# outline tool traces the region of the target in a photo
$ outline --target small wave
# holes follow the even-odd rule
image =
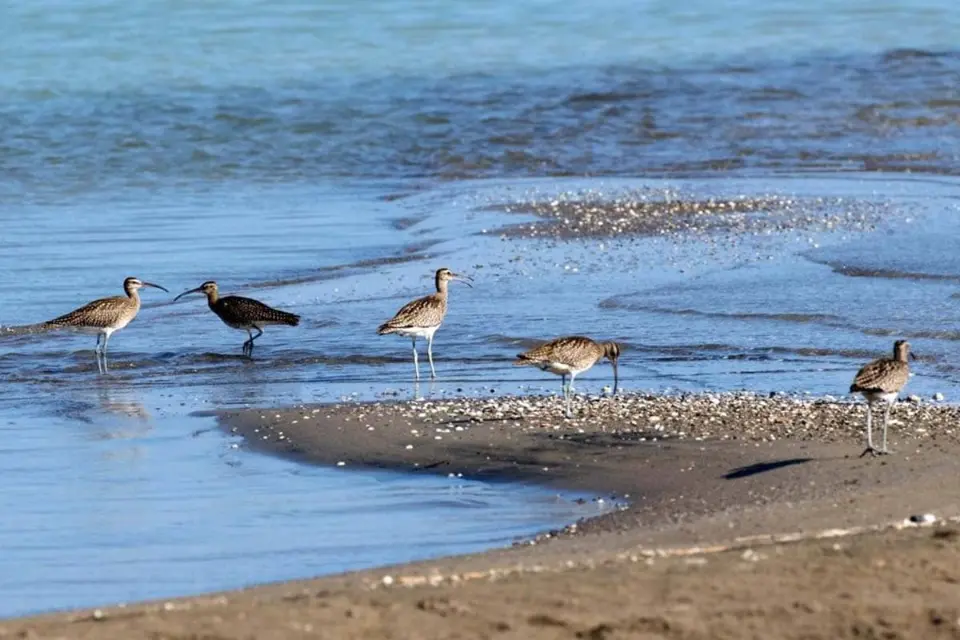
[[[0,127],[5,133],[7,171],[23,183],[64,193],[109,184],[196,179],[307,180],[320,177],[390,179],[536,177],[559,175],[699,174],[746,169],[910,170],[960,174],[960,160],[950,147],[950,130],[957,126],[956,99],[949,91],[960,71],[959,52],[899,49],[880,54],[800,58],[786,62],[758,60],[750,63],[648,68],[626,66],[566,68],[532,74],[523,71],[414,78],[386,78],[344,86],[320,81],[245,89],[233,87],[125,92],[121,95],[55,94],[44,100],[29,99],[29,91],[8,102],[0,117]],[[901,165],[864,160],[863,149],[887,147],[894,128],[900,145],[916,152],[918,160],[906,155]]]
[[[870,278],[922,280],[953,282],[960,282],[960,276],[956,275],[904,271],[893,269],[863,267],[828,261],[821,261],[806,256],[813,262],[830,267],[833,272],[843,276],[859,278]]]
[[[711,312],[687,308],[677,309],[626,301],[618,298],[608,298],[599,303],[600,308],[639,311],[659,314],[741,320],[781,321],[795,323],[815,323],[828,324],[834,326],[847,325],[846,321],[841,317],[829,314],[794,313],[787,312],[781,313],[738,312]]]

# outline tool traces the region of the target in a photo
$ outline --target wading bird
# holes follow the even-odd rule
[[[298,326],[301,316],[273,308],[255,299],[233,295],[220,297],[217,282],[208,280],[198,287],[179,294],[174,301],[193,293],[202,293],[206,295],[209,308],[229,327],[248,332],[248,339],[243,344],[243,354],[252,358],[255,339],[263,335],[263,326],[274,325]],[[253,336],[253,330],[258,332]]]
[[[448,282],[455,280],[472,287],[469,277],[453,273],[449,268],[439,268],[435,274],[436,293],[412,301],[403,306],[392,319],[380,325],[377,331],[379,335],[394,334],[412,338],[413,357],[416,379],[420,379],[418,358],[416,344],[417,338],[427,338],[427,352],[432,378],[436,378],[432,354],[432,346],[434,335],[441,325],[447,312],[448,300]]]
[[[517,356],[514,365],[521,366],[534,366],[542,370],[561,375],[563,396],[565,400],[565,413],[568,418],[572,416],[570,405],[575,376],[590,369],[595,363],[605,357],[611,362],[614,374],[614,394],[616,394],[618,385],[618,361],[621,351],[620,345],[615,342],[599,343],[589,338],[581,336],[569,336],[558,338]],[[569,375],[569,385],[566,380]]]
[[[892,358],[880,358],[869,363],[859,370],[850,388],[850,393],[861,393],[867,401],[867,446],[861,456],[868,454],[874,455],[891,453],[887,447],[887,429],[890,410],[898,395],[909,379],[909,370],[908,357],[916,358],[910,351],[910,344],[904,340],[894,342]],[[880,449],[875,448],[872,441],[872,422],[873,404],[885,404],[883,426],[882,445]]]

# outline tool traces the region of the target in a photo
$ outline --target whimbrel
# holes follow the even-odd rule
[[[621,350],[620,345],[615,342],[599,343],[589,338],[581,336],[569,336],[556,339],[524,353],[518,354],[514,364],[518,366],[530,365],[562,376],[562,389],[565,400],[565,411],[567,418],[572,417],[570,403],[575,376],[590,369],[595,363],[605,357],[611,362],[614,373],[614,394],[616,394],[618,383],[618,360]],[[565,381],[568,375],[570,379],[569,384]]]
[[[453,280],[459,281],[471,287],[470,277],[453,273],[449,268],[439,268],[435,274],[436,293],[412,301],[403,306],[392,319],[380,325],[377,331],[378,335],[395,334],[412,338],[413,357],[416,379],[420,379],[416,342],[418,337],[426,337],[428,344],[427,352],[431,371],[431,378],[436,378],[432,354],[432,344],[434,335],[442,323],[447,311],[448,283]]]
[[[164,287],[132,277],[124,279],[123,287],[126,295],[99,299],[71,312],[44,323],[44,326],[52,328],[73,328],[86,333],[97,333],[97,341],[95,352],[98,357],[98,367],[102,356],[105,363],[108,340],[112,333],[126,327],[136,316],[141,306],[141,302],[138,290],[146,286],[168,291]]]
[[[273,308],[255,299],[233,295],[220,297],[218,291],[218,284],[214,281],[207,281],[198,287],[179,294],[173,301],[192,293],[202,293],[206,295],[209,308],[229,327],[248,332],[248,339],[243,344],[243,354],[252,357],[255,339],[263,334],[262,327],[270,325],[281,325],[298,326],[301,316]],[[257,330],[257,334],[253,335],[251,330]]]
[[[909,370],[908,357],[915,357],[910,351],[910,344],[904,340],[894,342],[893,358],[883,358],[872,361],[859,370],[850,388],[850,393],[861,393],[867,401],[867,446],[861,456],[868,454],[876,455],[891,453],[887,448],[887,429],[890,410],[898,395],[909,379]],[[872,440],[872,411],[874,403],[882,403],[886,405],[884,413],[882,446],[879,450],[874,447]]]

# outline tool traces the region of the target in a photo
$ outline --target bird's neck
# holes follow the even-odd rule
[[[448,291],[448,281],[437,278],[436,283],[436,287],[437,293],[439,297],[446,298]]]
[[[219,298],[218,291],[211,291],[206,293],[207,297],[208,304],[211,308],[218,302]]]
[[[140,298],[138,290],[134,288],[126,288],[125,292],[127,296],[135,305],[140,306]]]

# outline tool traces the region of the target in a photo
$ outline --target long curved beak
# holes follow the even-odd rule
[[[613,395],[617,395],[618,385],[618,360],[612,360],[611,363],[613,368],[614,376],[614,382]]]
[[[909,354],[910,359],[916,360],[918,359],[915,353],[911,352]]]
[[[469,276],[453,273],[451,275],[453,280],[459,281],[472,288],[472,284],[471,283],[473,279]]]
[[[180,294],[174,298],[174,302],[187,295],[193,293],[198,293],[202,292],[202,287],[198,287],[193,289],[188,290]]]
[[[153,283],[152,283],[144,281],[140,281],[143,286],[147,286],[160,289],[168,293],[170,292],[164,287]]]

